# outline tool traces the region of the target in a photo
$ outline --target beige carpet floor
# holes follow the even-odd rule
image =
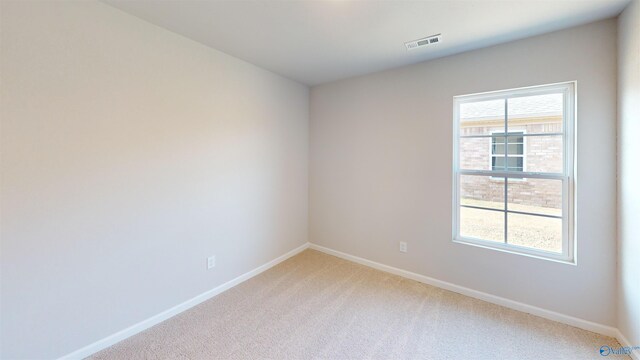
[[[614,339],[461,295],[366,267],[312,250],[306,251],[257,276],[185,312],[94,355],[92,359],[533,359],[602,359],[598,351],[602,345],[620,346]],[[625,358],[615,354],[616,359]]]

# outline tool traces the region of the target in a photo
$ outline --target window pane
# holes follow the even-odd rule
[[[512,171],[517,171],[522,172],[524,168],[523,169],[523,165],[524,161],[522,157],[518,157],[508,156],[507,159],[507,163],[508,165],[506,170],[504,166],[505,162],[505,156],[494,156],[492,159],[492,170],[497,171],[505,171],[503,170]]]
[[[504,143],[500,143],[494,142],[493,146],[492,144],[492,149],[493,155],[504,155],[504,147],[505,147]]]
[[[511,144],[522,144],[523,142],[523,136],[508,136],[508,143]],[[511,133],[512,132],[508,133],[511,134]]]
[[[561,135],[556,136],[532,136],[526,138],[527,144],[525,151],[525,155],[527,166],[527,172],[534,172],[563,173],[563,139]]]
[[[460,138],[460,144],[459,153],[460,163],[459,165],[461,169],[470,170],[491,170],[491,138],[487,137],[488,138]]]
[[[563,130],[563,93],[554,93],[556,94],[537,95],[512,98],[507,100],[508,106],[508,127],[510,132],[517,129],[525,132],[528,134],[553,133],[561,133]]]
[[[507,243],[509,244],[522,246],[534,249],[543,250],[562,253],[562,220],[555,218],[509,213],[508,218]]]
[[[508,154],[521,155],[525,154],[524,153],[524,148],[523,144],[511,144],[511,142],[508,146]],[[501,153],[504,154],[504,152]]]
[[[523,158],[521,157],[512,157],[510,155],[507,159],[508,168],[506,169],[509,171],[523,171]]]
[[[495,131],[504,131],[505,123],[505,99],[474,102],[460,104],[459,112],[460,120],[460,136],[475,135],[488,135]]]
[[[563,185],[562,180],[542,179],[534,179],[528,178],[526,179],[508,179],[508,209],[510,210],[549,215],[562,216],[562,195]]]
[[[504,243],[504,213],[500,211],[485,210],[470,208],[460,207],[460,236],[468,238],[473,238]]]
[[[505,210],[504,199],[505,190],[504,183],[505,178],[493,178],[488,176],[466,175],[460,175],[460,204],[463,205],[475,206]]]

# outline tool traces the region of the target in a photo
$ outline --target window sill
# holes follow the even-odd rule
[[[504,177],[497,177],[491,176],[490,179],[491,182],[500,182],[504,183]],[[515,178],[509,178],[509,182],[526,182],[527,180],[527,178],[517,178],[513,177]]]
[[[578,266],[574,255],[572,260],[567,258],[562,254],[552,253],[548,253],[544,251],[525,248],[514,245],[510,245],[477,239],[469,238],[454,238],[452,242],[459,244],[468,245],[481,248],[486,249],[537,259],[549,261],[567,265]]]

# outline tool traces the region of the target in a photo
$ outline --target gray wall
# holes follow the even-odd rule
[[[313,87],[311,91],[310,160],[310,241],[333,249],[491,294],[603,324],[616,326],[616,22],[612,19],[575,28],[401,68]],[[457,95],[566,81],[578,80],[577,181],[577,266],[563,264],[451,242],[452,181],[452,97]],[[408,254],[398,252],[398,241],[408,241]]]
[[[185,301],[294,249],[307,241],[308,88],[157,27],[98,2],[2,2],[1,37],[2,198],[1,263],[2,358],[51,358],[66,354]],[[206,257],[215,253],[218,267],[207,272]]]
[[[618,328],[632,345],[640,345],[640,189],[638,185],[640,177],[640,158],[640,143],[637,139],[640,135],[640,1],[634,0],[625,10],[619,19],[618,68],[619,73],[618,96],[618,222],[619,259]]]

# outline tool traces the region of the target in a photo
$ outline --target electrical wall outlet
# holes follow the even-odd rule
[[[407,252],[407,243],[405,242],[399,242],[399,251],[405,253]]]
[[[215,267],[216,263],[216,257],[214,256],[209,256],[207,260],[207,269],[211,269]]]

